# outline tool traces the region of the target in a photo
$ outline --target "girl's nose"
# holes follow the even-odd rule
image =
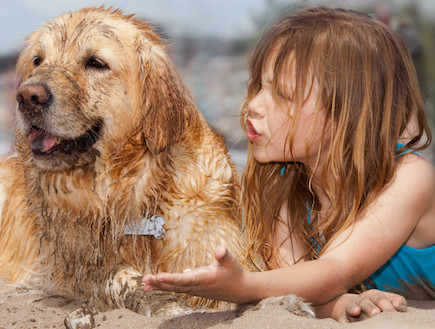
[[[266,112],[266,107],[263,90],[260,90],[257,94],[257,95],[252,98],[248,105],[248,109],[251,117],[256,118],[256,117],[260,118],[264,116]]]

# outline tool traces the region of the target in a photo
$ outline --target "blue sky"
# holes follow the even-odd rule
[[[261,14],[266,8],[269,2],[277,2],[294,3],[294,0],[102,0],[0,0],[0,55],[20,49],[21,42],[26,35],[40,27],[42,23],[64,12],[78,9],[85,6],[96,5],[102,5],[119,7],[130,13],[138,13],[138,17],[145,17],[160,23],[164,25],[172,36],[188,33],[208,35],[236,37],[252,32],[255,28],[252,21],[252,17]],[[344,6],[349,7],[367,4],[371,4],[381,1],[393,4],[408,2],[418,2],[423,5],[424,12],[434,13],[434,0],[331,0],[325,2],[337,6]],[[315,3],[326,1],[307,0],[304,2]]]

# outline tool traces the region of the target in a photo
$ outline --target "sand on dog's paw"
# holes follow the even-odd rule
[[[315,318],[315,314],[313,310],[308,303],[307,303],[301,298],[294,295],[285,295],[287,296],[273,297],[265,298],[257,303],[251,304],[244,304],[239,306],[236,312],[238,316],[247,311],[254,311],[264,309],[269,306],[272,306],[276,305],[282,307],[288,311],[296,315],[312,318]]]

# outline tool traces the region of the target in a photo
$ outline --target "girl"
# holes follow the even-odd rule
[[[251,62],[247,96],[242,108],[242,124],[250,141],[247,164],[242,181],[248,256],[254,263],[259,257],[266,261],[268,271],[246,272],[231,252],[222,247],[216,249],[216,263],[178,275],[164,273],[144,276],[145,290],[164,289],[235,302],[252,302],[271,296],[295,294],[316,305],[324,305],[319,309],[321,314],[338,318],[346,304],[358,303],[356,295],[344,294],[356,285],[396,292],[415,298],[435,298],[435,171],[432,165],[416,152],[430,145],[431,138],[413,64],[404,42],[396,33],[367,15],[351,11],[321,7],[284,16],[263,35],[256,48]],[[386,305],[398,307],[396,295],[387,294],[387,299],[378,300],[379,293],[375,290],[367,293],[378,311],[388,309]]]

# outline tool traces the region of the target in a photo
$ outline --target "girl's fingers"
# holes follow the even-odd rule
[[[227,270],[232,271],[237,270],[240,266],[239,262],[235,255],[224,247],[225,246],[218,246],[215,250],[215,258],[217,262],[217,266],[218,265]]]
[[[370,299],[366,298],[362,298],[360,302],[359,301],[359,305],[361,308],[362,313],[363,313],[371,317],[381,313],[381,309],[377,307],[377,305]]]
[[[174,276],[168,277],[159,277],[160,275],[144,278],[144,290],[146,291],[161,290],[179,292],[187,292],[192,287],[183,280],[176,279]]]
[[[392,303],[388,298],[384,297],[379,299],[376,304],[379,309],[383,312],[385,311],[392,312],[397,312],[395,307],[394,307]]]
[[[209,280],[208,279],[209,275],[207,269],[203,267],[183,272],[185,273],[160,273],[156,275],[145,275],[142,280],[144,283],[144,287],[145,291],[160,290],[179,292],[185,292],[190,293],[195,292],[196,288],[207,284]]]
[[[220,245],[216,247],[215,252],[215,259],[219,262],[224,262],[228,260],[228,258],[232,256],[230,252],[228,251],[227,251],[226,247]]]
[[[361,310],[360,306],[355,303],[348,303],[345,308],[345,312],[336,320],[339,322],[345,323],[354,322],[360,317],[362,311]]]
[[[407,303],[406,299],[402,296],[394,293],[385,292],[385,294],[387,297],[389,299],[396,310],[396,311],[401,312],[406,312],[407,308]]]
[[[199,278],[199,269],[195,269],[187,272],[181,273],[160,273],[156,275],[156,282],[164,284],[172,285],[177,286],[187,286],[185,287],[191,286],[197,284],[197,282]]]
[[[370,299],[381,311],[395,312],[398,311],[402,312],[406,311],[407,305],[406,300],[403,296],[393,293],[386,292],[373,289],[374,290],[369,290],[364,293],[366,297]]]
[[[362,311],[360,306],[355,303],[348,303],[350,304],[346,305],[345,312],[345,316],[348,317],[358,317],[360,316]]]

